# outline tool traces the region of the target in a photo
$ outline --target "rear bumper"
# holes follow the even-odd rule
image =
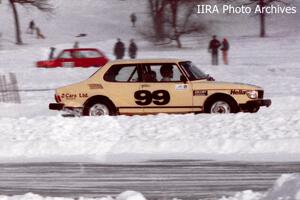
[[[240,106],[242,110],[246,110],[250,111],[254,109],[256,109],[262,106],[264,106],[269,107],[271,104],[272,103],[270,99],[265,99],[263,100],[252,100],[248,101],[244,104],[240,104]]]
[[[63,110],[64,108],[64,104],[60,103],[50,103],[49,105],[49,109],[52,110]]]

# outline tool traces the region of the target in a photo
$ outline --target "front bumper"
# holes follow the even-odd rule
[[[263,99],[265,100],[261,99],[263,100],[252,100],[248,101],[244,104],[240,104],[240,108],[245,111],[250,111],[250,112],[254,111],[254,112],[260,108],[258,107],[264,106],[269,107],[271,104],[272,103],[270,99]]]
[[[52,110],[63,110],[64,108],[64,104],[60,103],[50,103],[49,105],[49,109]]]
[[[259,106],[257,107],[264,106],[269,107],[271,105],[271,101],[270,99],[266,99],[264,100],[256,100],[246,101],[248,102],[244,105],[251,106]]]

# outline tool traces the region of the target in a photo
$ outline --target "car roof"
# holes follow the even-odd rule
[[[69,49],[64,49],[61,51],[76,51],[74,50],[79,51],[83,50],[82,51],[92,50],[95,51],[93,50],[100,51],[96,48],[73,48]]]
[[[108,62],[111,64],[131,64],[135,63],[133,64],[140,63],[176,63],[185,61],[187,60],[172,58],[157,58],[155,59],[125,59],[115,60]]]

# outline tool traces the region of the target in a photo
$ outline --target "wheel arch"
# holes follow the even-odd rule
[[[92,105],[97,102],[105,103],[111,110],[112,108],[113,113],[117,113],[117,109],[115,105],[108,97],[101,95],[95,95],[97,96],[93,96],[87,99],[83,105],[84,108],[88,107]]]
[[[218,100],[227,100],[233,103],[235,107],[236,110],[234,111],[238,112],[240,108],[239,107],[239,106],[237,102],[233,97],[228,94],[224,93],[215,93],[211,95],[205,100],[203,107],[204,105],[204,112],[207,112],[207,110],[210,104],[215,101]]]

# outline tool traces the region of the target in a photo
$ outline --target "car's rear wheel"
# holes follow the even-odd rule
[[[238,107],[236,103],[229,98],[222,98],[218,99],[212,100],[211,101],[207,103],[206,107],[204,109],[205,113],[223,114],[230,113],[237,113],[238,111]]]
[[[83,115],[86,116],[100,116],[115,115],[116,112],[115,111],[114,106],[107,102],[103,101],[94,101],[96,102],[92,102],[86,105],[85,106],[83,110]]]
[[[96,103],[90,107],[89,110],[89,116],[98,116],[109,115],[110,113],[108,106],[104,104],[100,103]]]

